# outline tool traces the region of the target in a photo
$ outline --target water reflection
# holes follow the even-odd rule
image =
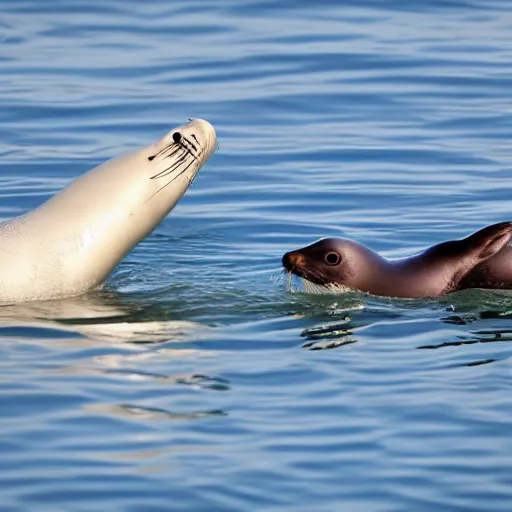
[[[100,292],[102,291],[78,297],[47,301],[38,301],[0,306],[0,332],[11,337],[23,336],[23,331],[15,328],[33,327],[68,332],[84,336],[92,340],[118,342],[147,343],[160,343],[170,341],[186,341],[193,333],[196,340],[207,333],[208,327],[191,321],[171,320],[161,316],[155,320],[154,313],[148,314],[149,306],[140,300],[134,301],[133,298],[112,292]]]
[[[453,339],[418,345],[417,349],[436,349],[448,347],[456,347],[481,343],[505,342],[512,339],[512,299],[511,294],[486,290],[468,290],[434,300],[421,300],[383,299],[368,296],[367,305],[343,309],[338,302],[331,303],[330,314],[341,319],[318,323],[303,330],[301,336],[308,340],[302,347],[317,350],[336,348],[370,337],[378,336],[381,331],[392,329],[399,333],[407,330],[407,324],[414,323],[418,329],[422,323],[432,327],[432,321],[453,326],[464,327],[470,325],[475,327],[470,330],[461,328],[450,331]],[[475,328],[486,324],[488,320],[493,320],[492,328]],[[312,313],[309,319],[318,320],[318,316]],[[505,325],[497,325],[495,320],[501,320]],[[467,365],[484,364],[476,361]],[[315,295],[313,302],[319,299]],[[492,362],[490,358],[485,362]]]
[[[91,412],[100,413],[104,413],[121,416],[129,419],[154,420],[171,420],[175,421],[192,420],[213,417],[220,417],[227,416],[227,413],[221,410],[216,410],[189,412],[179,412],[167,410],[162,408],[138,406],[127,404],[119,404],[107,405],[103,404],[89,408]]]

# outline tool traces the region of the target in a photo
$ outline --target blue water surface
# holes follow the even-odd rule
[[[148,144],[192,116],[206,118],[216,127],[220,147],[170,216],[120,264],[105,289],[80,298],[3,307],[0,312],[0,490],[2,510],[75,511],[286,511],[510,511],[512,498],[512,296],[506,293],[469,291],[435,300],[398,300],[354,294],[320,296],[289,292],[279,265],[283,253],[328,235],[352,237],[389,257],[405,256],[439,241],[464,236],[488,224],[512,219],[512,3],[504,0],[365,1],[113,0],[2,0],[0,10],[0,221],[36,207],[74,178],[108,158]]]

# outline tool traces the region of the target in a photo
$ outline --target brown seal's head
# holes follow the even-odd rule
[[[331,285],[348,287],[362,290],[366,289],[367,282],[373,273],[373,269],[381,265],[384,260],[374,252],[362,245],[350,240],[334,238],[325,238],[303,248],[286,253],[282,259],[283,266],[289,272],[318,285],[327,286]]]

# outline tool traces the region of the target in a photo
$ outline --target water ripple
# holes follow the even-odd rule
[[[511,294],[477,290],[432,300],[398,300],[357,294],[315,295],[288,291],[279,263],[284,252],[327,235],[352,237],[391,258],[409,255],[437,242],[460,237],[487,224],[509,219],[511,88],[510,4],[503,0],[365,1],[265,1],[126,2],[5,0],[2,4],[0,66],[0,221],[33,209],[78,175],[120,152],[150,143],[191,116],[209,119],[218,131],[219,149],[171,215],[122,262],[104,289],[83,298],[0,307],[0,372],[2,504],[6,510],[277,510],[509,510],[511,495]]]

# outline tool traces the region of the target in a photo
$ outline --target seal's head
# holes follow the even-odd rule
[[[323,286],[340,286],[364,290],[370,267],[381,259],[377,254],[362,245],[350,240],[334,238],[324,238],[306,247],[286,253],[282,259],[282,264],[287,271],[315,284]]]
[[[214,152],[217,146],[217,140],[214,128],[209,122],[201,119],[191,119],[188,123],[172,130],[158,141],[147,148],[147,159],[151,164],[152,174],[150,179],[155,181],[156,186],[151,198],[175,181],[184,180],[187,186],[191,184],[200,168],[210,157]]]

